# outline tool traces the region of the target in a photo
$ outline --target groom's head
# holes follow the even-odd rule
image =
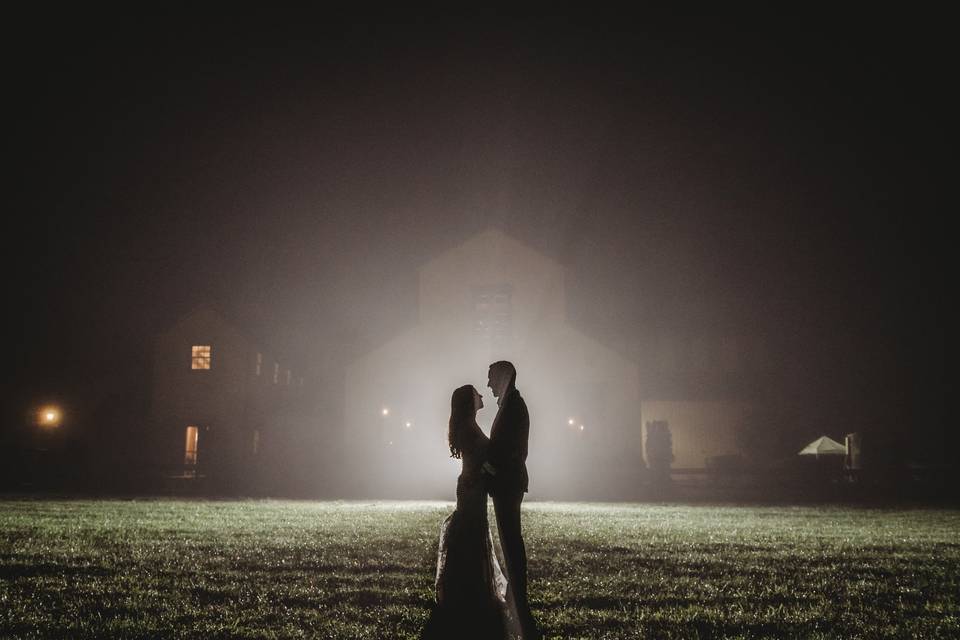
[[[490,365],[488,373],[488,385],[491,389],[495,397],[500,398],[506,390],[515,385],[516,377],[516,370],[513,364],[508,361],[497,361]]]

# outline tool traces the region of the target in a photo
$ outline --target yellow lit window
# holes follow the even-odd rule
[[[184,464],[188,466],[195,466],[197,463],[198,441],[198,426],[188,426],[186,430]]]
[[[192,345],[191,369],[196,370],[207,370],[211,369],[211,345]]]

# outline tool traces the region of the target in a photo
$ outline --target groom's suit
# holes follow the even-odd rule
[[[488,459],[498,473],[492,478],[490,492],[494,496],[498,493],[523,493],[528,491],[528,476],[525,462],[527,455],[529,424],[529,417],[526,405],[518,390],[513,386],[505,391],[491,429]]]
[[[488,477],[488,489],[493,499],[501,546],[505,557],[510,587],[514,593],[521,624],[531,638],[535,628],[527,599],[527,563],[524,543],[521,532],[520,508],[524,492],[528,491],[528,477],[526,464],[529,424],[529,416],[525,402],[515,387],[510,386],[500,400],[500,407],[492,425],[488,453],[488,461],[495,471],[494,475]]]

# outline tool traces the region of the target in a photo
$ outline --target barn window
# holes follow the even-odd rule
[[[476,335],[496,341],[507,339],[512,335],[512,285],[504,284],[492,286],[476,287],[473,291],[473,305],[474,317],[473,328]]]
[[[211,369],[211,345],[194,345],[191,349],[191,369],[196,370],[207,370]]]

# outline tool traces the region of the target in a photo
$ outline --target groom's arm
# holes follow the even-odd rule
[[[518,404],[517,415],[517,439],[515,452],[519,459],[520,464],[524,464],[527,457],[528,451],[529,423],[529,416],[525,402],[520,398]]]
[[[526,461],[528,450],[529,416],[525,403],[522,398],[518,397],[511,411],[510,418],[507,445],[501,452],[505,464],[508,459],[511,465],[522,466]]]
[[[523,465],[527,456],[527,444],[529,428],[529,418],[525,403],[520,398],[520,402],[512,406],[509,413],[502,417],[501,424],[496,441],[491,441],[488,460],[483,464],[483,469],[492,475],[496,475],[498,468],[503,467],[510,468]]]

